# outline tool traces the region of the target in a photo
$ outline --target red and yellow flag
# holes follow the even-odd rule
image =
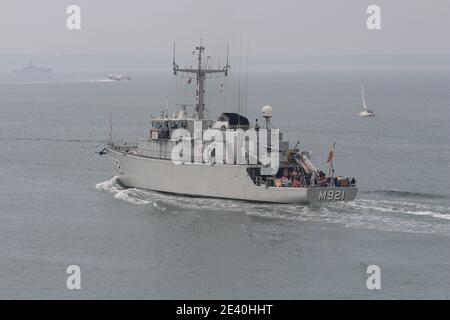
[[[335,142],[333,142],[333,144],[332,148],[329,152],[327,159],[327,163],[329,163],[333,160],[334,156]]]
[[[329,163],[333,160],[334,154],[333,150],[330,150],[328,155],[327,162],[328,163]]]

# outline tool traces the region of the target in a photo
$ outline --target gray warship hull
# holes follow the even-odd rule
[[[128,187],[137,188],[182,195],[220,198],[273,203],[315,203],[335,201],[350,201],[355,199],[357,192],[357,187],[308,187],[290,188],[256,185],[249,176],[246,169],[248,165],[226,165],[201,163],[197,164],[177,164],[167,159],[158,159],[125,153],[112,149],[108,149],[108,153],[113,160],[121,183]]]

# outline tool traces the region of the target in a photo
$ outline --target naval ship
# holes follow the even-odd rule
[[[288,141],[283,140],[282,133],[271,125],[272,107],[267,105],[262,108],[262,116],[265,120],[265,128],[260,127],[258,120],[252,125],[246,117],[236,112],[224,112],[215,119],[205,118],[205,81],[213,77],[225,77],[229,74],[228,52],[225,66],[214,68],[208,64],[208,59],[202,59],[206,48],[200,43],[193,52],[197,61],[195,67],[180,68],[175,61],[175,45],[174,49],[173,68],[174,75],[190,76],[196,80],[196,103],[192,112],[188,111],[185,104],[170,116],[167,108],[160,116],[151,118],[151,127],[147,135],[134,144],[113,142],[111,136],[101,154],[108,154],[113,160],[119,182],[128,187],[144,189],[187,196],[210,197],[274,203],[315,203],[337,201],[350,201],[355,199],[357,192],[356,179],[335,175],[333,166],[334,148],[329,152],[328,159],[329,170],[328,174],[316,168],[311,159],[311,153],[301,149],[299,143],[291,147]]]
[[[37,66],[33,64],[32,60],[30,60],[29,64],[23,68],[19,70],[16,70],[13,72],[18,73],[50,73],[54,70],[51,68],[46,68]]]

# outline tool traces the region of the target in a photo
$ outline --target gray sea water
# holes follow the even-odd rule
[[[107,136],[109,114],[112,113],[114,136],[125,141],[133,141],[148,133],[150,114],[157,115],[164,106],[168,93],[170,104],[188,102],[193,89],[185,89],[185,79],[174,81],[170,73],[150,72],[131,72],[132,80],[127,82],[107,82],[105,73],[56,73],[45,75],[0,74],[0,298],[50,298],[77,299],[98,298],[179,299],[216,298],[357,299],[450,298],[450,129],[450,84],[448,71],[405,70],[401,71],[331,71],[276,73],[249,73],[247,90],[241,90],[241,108],[253,122],[263,105],[270,104],[274,107],[273,123],[284,131],[284,137],[311,151],[316,165],[324,169],[326,156],[332,141],[336,141],[335,167],[338,174],[358,177],[360,192],[355,202],[317,205],[279,205],[215,199],[189,198],[121,187],[117,182],[111,160],[96,154]],[[207,99],[210,114],[217,115],[221,110],[237,111],[237,81],[235,77],[226,81],[222,95],[217,94],[219,80],[210,84]],[[67,290],[66,285],[66,267],[77,264],[81,269],[81,290]],[[360,88],[361,79],[365,84],[367,103],[378,113],[372,120],[357,117],[361,107]],[[366,268],[377,264],[381,270],[381,290],[368,290]]]

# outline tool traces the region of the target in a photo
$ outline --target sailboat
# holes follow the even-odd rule
[[[359,113],[359,116],[364,117],[371,117],[375,116],[375,112],[367,107],[365,99],[364,90],[364,86],[362,83],[361,87],[362,91],[362,95],[363,111]]]

